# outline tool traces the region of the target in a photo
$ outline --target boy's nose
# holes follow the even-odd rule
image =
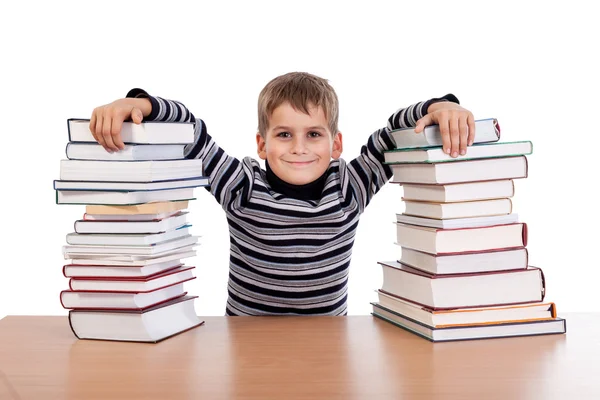
[[[292,144],[292,149],[291,149],[293,154],[303,154],[307,152],[307,147],[304,138],[300,137],[295,137]]]

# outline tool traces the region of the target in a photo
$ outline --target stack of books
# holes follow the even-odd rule
[[[89,120],[68,119],[69,140],[66,150],[67,159],[61,160],[60,179],[54,181],[57,204],[74,204],[87,206],[82,218],[74,222],[74,232],[67,234],[63,254],[69,263],[63,267],[63,275],[69,279],[69,289],[60,293],[61,305],[69,310],[69,322],[76,337],[86,339],[150,342],[157,342],[202,324],[195,312],[194,300],[198,296],[190,296],[184,289],[184,283],[194,279],[194,267],[185,265],[182,260],[194,256],[198,240],[190,231],[188,202],[194,199],[193,189],[209,184],[203,173],[201,160],[184,159],[184,147],[195,139],[193,124],[147,122],[137,125],[128,121],[123,124],[121,135],[126,147],[121,151],[110,153],[96,142],[89,129]]]
[[[379,262],[383,269],[383,285],[378,291],[378,302],[373,302],[373,315],[432,341],[445,341],[565,333],[567,321],[557,317],[555,303],[545,301],[545,282],[542,269],[528,265],[527,227],[513,211],[511,199],[514,195],[514,180],[526,178],[528,174],[528,155],[532,153],[531,141],[500,142],[500,128],[496,119],[476,120],[476,139],[465,155],[454,159],[442,151],[441,135],[437,126],[426,127],[424,133],[416,134],[412,128],[392,131],[397,148],[384,154],[386,162],[394,172],[392,182],[403,186],[404,212],[396,215],[398,261]]]

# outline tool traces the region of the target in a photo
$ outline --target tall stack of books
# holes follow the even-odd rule
[[[61,292],[60,299],[64,308],[69,309],[69,322],[75,336],[81,339],[156,342],[203,324],[194,311],[194,300],[198,296],[190,296],[184,289],[184,283],[194,279],[194,267],[185,265],[182,260],[194,256],[198,238],[190,233],[188,202],[194,199],[194,188],[208,185],[208,179],[203,176],[202,161],[184,159],[184,147],[195,139],[193,124],[145,122],[139,125],[129,122],[123,124],[121,136],[126,148],[117,152],[109,153],[95,141],[89,128],[89,120],[68,119],[69,140],[66,150],[67,159],[61,160],[59,180],[54,181],[57,204],[87,205],[83,218],[74,222],[74,232],[67,235],[63,253],[68,264],[63,267],[63,275],[69,279],[69,289]]]
[[[385,153],[385,160],[395,173],[392,182],[403,186],[404,212],[396,216],[399,261],[379,262],[383,269],[383,285],[378,291],[378,302],[373,302],[373,315],[432,341],[445,341],[565,333],[567,321],[557,317],[555,303],[545,301],[545,280],[541,269],[528,265],[527,227],[513,211],[514,180],[526,178],[528,174],[528,156],[532,151],[531,141],[500,142],[500,128],[496,119],[476,120],[475,144],[469,147],[465,156],[453,158],[443,152],[439,127],[432,125],[417,135],[412,128],[392,131],[397,149]]]

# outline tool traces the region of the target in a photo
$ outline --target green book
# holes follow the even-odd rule
[[[513,142],[499,142],[476,144],[467,147],[467,152],[464,156],[460,156],[453,158],[449,155],[444,153],[441,147],[432,148],[410,149],[396,149],[384,152],[385,164],[425,163],[452,162],[469,160],[473,159],[494,158],[528,155],[532,153],[533,146],[531,141],[515,141]]]

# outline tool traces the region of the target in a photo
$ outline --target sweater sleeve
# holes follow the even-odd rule
[[[194,142],[185,146],[184,156],[189,159],[202,159],[204,173],[209,179],[209,185],[208,189],[225,210],[232,207],[236,204],[240,204],[248,198],[251,184],[252,171],[237,159],[227,154],[223,149],[219,147],[208,133],[206,125],[203,120],[195,118],[193,114],[180,102],[152,96],[142,89],[132,89],[126,97],[141,98],[148,98],[152,105],[152,111],[143,121],[170,122],[193,122],[195,127]]]
[[[414,127],[419,119],[426,115],[428,107],[435,102],[450,101],[458,103],[458,99],[453,94],[449,94],[440,98],[436,98],[414,104],[408,107],[399,109],[388,118],[387,126],[376,131],[370,136],[366,145],[362,147],[360,155],[348,163],[349,182],[361,208],[362,213],[372,198],[393,175],[391,168],[384,163],[384,151],[394,149],[395,143],[390,131],[405,128]]]

